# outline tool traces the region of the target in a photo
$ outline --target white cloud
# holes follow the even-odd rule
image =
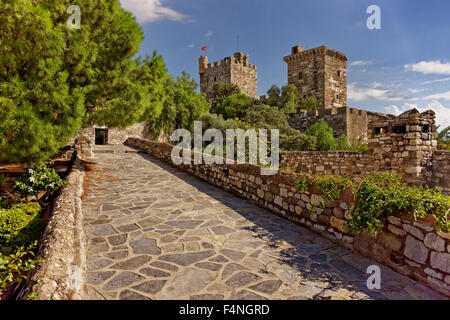
[[[372,99],[387,101],[412,100],[413,97],[392,90],[380,89],[377,88],[382,84],[377,83],[373,83],[370,87],[366,88],[357,87],[355,83],[351,83],[348,87],[348,95],[349,99],[356,101],[362,101]]]
[[[446,78],[438,79],[435,80],[425,81],[424,84],[430,84],[442,82],[450,81],[450,77]]]
[[[449,62],[445,63],[441,63],[440,59],[435,61],[422,61],[418,63],[414,64],[410,64],[404,65],[405,70],[408,71],[419,72],[425,74],[445,74],[450,75],[450,64]]]
[[[372,64],[372,61],[358,60],[356,61],[354,61],[349,64],[350,67],[357,66],[363,66]]]
[[[213,31],[209,30],[205,35],[205,36],[208,40],[211,36],[212,38],[213,33],[214,35]]]
[[[447,91],[447,92],[431,95],[425,97],[422,99],[430,100],[428,99],[439,100],[450,100],[450,91]]]
[[[446,128],[444,127],[450,126],[450,108],[446,107],[436,100],[433,100],[428,104],[424,107],[421,107],[416,104],[407,103],[400,107],[394,105],[388,106],[390,107],[385,107],[385,112],[398,115],[408,110],[415,108],[421,112],[432,109],[436,114],[436,124],[441,126],[441,128]]]
[[[191,49],[195,48],[195,44],[193,43],[192,43],[187,46],[187,47]]]
[[[119,0],[123,9],[131,12],[136,18],[137,22],[142,23],[147,23],[156,21],[166,19],[174,21],[184,21],[189,17],[163,5],[164,0]]]
[[[413,94],[423,92],[429,89],[415,89],[411,88],[407,90],[409,91],[408,92]]]

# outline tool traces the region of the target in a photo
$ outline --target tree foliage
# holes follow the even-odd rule
[[[245,115],[247,110],[252,106],[253,102],[249,97],[244,94],[234,94],[224,99],[222,103],[218,104],[216,108],[216,113],[222,115],[225,119],[236,118],[243,118]]]
[[[130,13],[123,10],[117,0],[78,1],[61,0],[56,2],[52,0],[3,0],[0,10],[0,163],[42,160],[52,156],[58,149],[67,144],[80,127],[96,124],[123,128],[152,115],[158,116],[162,106],[158,101],[166,71],[161,57],[154,56],[143,60],[133,60],[143,39],[143,32]],[[66,10],[73,3],[81,8],[81,29],[69,29],[66,24],[69,15]]]
[[[342,134],[339,138],[334,138],[333,134],[333,130],[328,125],[325,121],[321,121],[314,124],[305,132],[307,135],[315,137],[317,142],[316,149],[319,151],[340,150],[344,150],[348,149],[348,144],[346,136]]]
[[[232,95],[236,94],[240,94],[241,92],[239,88],[236,84],[230,83],[226,83],[218,82],[213,85],[213,97],[214,101],[218,104],[222,103],[224,99]]]
[[[193,130],[193,122],[198,119],[200,115],[208,111],[210,107],[210,103],[206,101],[204,93],[197,93],[197,83],[187,73],[183,72],[181,76],[176,79],[168,75],[164,83],[164,89],[165,95],[162,104],[162,111],[158,117],[152,117],[148,118],[150,131],[157,136],[161,134],[170,134],[174,129],[181,128],[189,130]]]

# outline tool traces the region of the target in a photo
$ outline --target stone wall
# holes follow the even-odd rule
[[[360,177],[364,175],[376,172],[372,158],[368,152],[325,151],[319,151],[315,152],[305,151],[299,152],[284,152],[280,153],[280,168],[287,169],[297,172],[313,174],[334,175],[340,175],[352,177]]]
[[[290,126],[302,132],[306,131],[309,127],[318,122],[325,121],[333,130],[334,138],[344,134],[346,135],[350,144],[354,144],[359,142],[363,143],[367,143],[368,113],[367,111],[355,109],[356,108],[343,107],[337,108],[333,107],[328,109],[322,108],[318,110],[310,111],[300,111],[291,115],[289,122]]]
[[[95,129],[108,129],[106,144],[117,145],[122,144],[126,141],[128,137],[133,137],[142,138],[146,139],[151,138],[151,134],[146,130],[146,123],[143,122],[132,125],[126,129],[110,128],[103,126],[94,125],[90,127],[80,130],[72,141],[74,142],[82,136],[86,137],[88,141],[90,141],[93,146],[95,143]]]
[[[215,83],[232,83],[237,85],[242,93],[252,98],[257,98],[257,70],[256,66],[249,64],[249,56],[245,55],[241,52],[237,52],[233,57],[227,57],[220,61],[217,61],[213,63],[208,63],[208,56],[200,56],[199,61],[200,87],[200,91],[206,93],[206,97],[209,101],[213,99],[213,87]]]
[[[450,151],[434,151],[432,159],[432,171],[427,173],[428,183],[431,186],[435,186],[441,188],[444,194],[450,196]]]
[[[251,201],[277,214],[306,227],[326,237],[392,268],[401,273],[421,282],[442,293],[450,296],[450,234],[438,232],[434,228],[430,219],[414,221],[411,215],[406,215],[397,217],[392,216],[384,227],[384,232],[376,236],[363,232],[355,236],[346,230],[345,221],[350,217],[350,213],[354,200],[351,190],[341,195],[340,200],[329,203],[324,203],[323,199],[312,191],[299,193],[296,189],[296,174],[280,171],[274,175],[260,175],[260,167],[248,164],[198,164],[182,164],[175,166],[210,183]],[[171,159],[172,145],[134,138],[127,139],[127,145],[143,150],[161,160],[173,165]],[[190,155],[193,163],[194,153]]]
[[[323,108],[341,107],[347,105],[346,57],[344,53],[329,49],[323,46],[307,50],[299,46],[294,46],[291,51],[291,55],[282,58],[288,64],[288,84],[293,84],[297,86],[302,96],[307,97],[314,96],[323,101]]]

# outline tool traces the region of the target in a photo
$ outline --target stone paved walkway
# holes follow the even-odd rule
[[[369,290],[366,286],[366,267],[376,262],[362,257],[278,216],[144,154],[138,154],[132,149],[122,146],[104,148],[95,154],[95,162],[87,166],[83,204],[88,245],[87,267],[88,299],[374,299],[438,299],[443,297],[424,286],[381,266],[382,290]],[[116,153],[104,153],[111,149]]]

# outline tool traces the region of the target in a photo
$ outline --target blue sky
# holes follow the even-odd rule
[[[446,0],[372,0],[215,0],[120,0],[123,7],[133,13],[144,30],[145,40],[141,46],[140,55],[151,54],[155,49],[163,56],[170,74],[178,75],[185,70],[198,81],[198,57],[202,54],[201,47],[207,45],[210,62],[233,54],[237,48],[237,39],[239,35],[239,49],[250,55],[250,62],[258,67],[258,87],[259,95],[265,94],[268,88],[273,84],[281,86],[287,83],[287,66],[281,57],[289,54],[291,46],[300,45],[307,49],[322,45],[344,52],[347,56],[348,106],[374,111],[396,113],[415,107],[422,111],[432,109],[436,111],[438,123],[444,126],[450,125],[450,1]],[[369,5],[378,5],[381,10],[381,30],[369,30],[365,24],[370,15],[366,11]]]

